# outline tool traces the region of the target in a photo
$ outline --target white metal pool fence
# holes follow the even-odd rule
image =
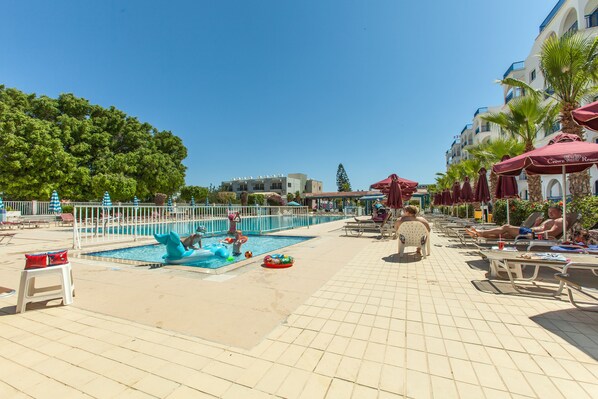
[[[309,227],[311,218],[307,207],[267,206],[178,206],[174,207],[149,205],[134,206],[130,204],[106,208],[101,205],[85,205],[74,205],[73,248],[80,249],[86,245],[124,241],[135,241],[141,238],[150,238],[154,233],[162,234],[174,231],[183,236],[193,233],[199,226],[205,227],[205,235],[217,235],[226,233],[230,226],[229,214],[235,216],[238,211],[240,220],[235,227],[247,234],[258,234],[300,227]]]

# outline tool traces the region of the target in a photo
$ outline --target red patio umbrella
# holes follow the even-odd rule
[[[478,173],[478,178],[477,182],[475,186],[475,199],[482,204],[482,220],[485,221],[485,215],[483,207],[484,203],[489,202],[490,198],[490,194],[486,175],[487,171],[485,168],[481,168]]]
[[[443,205],[443,197],[442,192],[438,192],[436,195],[437,199],[437,205],[439,206]]]
[[[457,204],[461,202],[461,187],[459,182],[457,181],[454,182],[452,189],[452,196],[453,204]]]
[[[469,177],[465,177],[463,185],[461,189],[461,198],[462,202],[467,203],[474,202],[474,197],[473,192],[471,186]]]
[[[576,109],[571,112],[573,118],[576,123],[591,130],[598,131],[598,101],[597,101]]]
[[[399,209],[403,207],[401,188],[397,178],[392,179],[390,186],[388,197],[388,206],[392,209]]]
[[[369,189],[378,189],[382,191],[389,190],[391,183],[393,178],[397,179],[402,191],[407,191],[407,189],[417,189],[418,183],[410,180],[398,177],[396,174],[392,174],[387,178],[371,185]]]
[[[518,188],[516,180],[514,176],[499,175],[497,184],[495,192],[495,197],[498,199],[506,199],[506,206],[507,224],[510,224],[509,198],[518,198]],[[510,159],[510,156],[506,155],[502,158],[501,162]]]
[[[448,206],[453,204],[453,203],[450,191],[449,189],[445,189],[442,194],[442,200],[443,205]]]
[[[469,177],[465,176],[463,185],[461,189],[461,201],[466,204],[468,204],[472,202],[474,202],[474,195],[471,186]],[[467,205],[466,207],[466,218],[468,218],[468,211],[469,207]]]
[[[566,174],[570,173],[583,171],[598,163],[598,144],[590,143],[581,140],[579,136],[571,134],[559,134],[546,145],[518,156],[501,162],[493,166],[494,172],[500,175],[517,176],[523,169],[528,174],[562,174],[563,212],[563,236],[566,240]]]

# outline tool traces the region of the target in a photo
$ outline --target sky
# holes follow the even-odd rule
[[[435,173],[445,171],[445,152],[479,107],[503,104],[501,87],[495,83],[513,62],[527,58],[540,26],[557,0],[435,0],[421,1],[381,0],[225,0],[153,1],[5,0],[0,3],[0,84],[27,92],[53,97],[69,92],[104,107],[113,106],[161,130],[167,130],[180,137],[188,150],[186,185],[210,186],[237,177],[298,173],[323,182],[324,191],[336,191],[337,166],[342,162],[354,190],[363,190],[392,173],[425,184],[434,182]]]

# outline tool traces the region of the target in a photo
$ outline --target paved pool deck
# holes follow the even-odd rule
[[[563,298],[551,299],[494,294],[485,277],[488,266],[469,250],[456,247],[446,238],[432,233],[432,254],[424,260],[413,254],[397,259],[397,240],[380,240],[373,237],[345,237],[339,221],[280,233],[284,235],[306,235],[318,237],[284,250],[297,260],[293,268],[277,270],[264,269],[257,258],[248,259],[244,267],[217,276],[171,268],[150,268],[71,257],[77,294],[72,306],[61,306],[55,301],[15,315],[16,296],[0,299],[0,398],[402,398],[598,398],[598,314],[578,311]],[[18,231],[10,245],[0,247],[0,285],[17,289],[25,252],[71,247],[71,234],[67,228],[53,227]]]

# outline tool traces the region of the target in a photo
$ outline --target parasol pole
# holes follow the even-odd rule
[[[564,164],[563,163],[562,170],[562,181],[563,183],[562,188],[563,206],[562,213],[563,211],[562,217],[563,215],[563,241],[567,241],[567,236],[566,215],[567,217],[566,210],[566,169]]]
[[[507,197],[506,201],[506,205],[507,209],[506,207],[507,224],[510,225],[510,221],[509,204],[509,200]]]

